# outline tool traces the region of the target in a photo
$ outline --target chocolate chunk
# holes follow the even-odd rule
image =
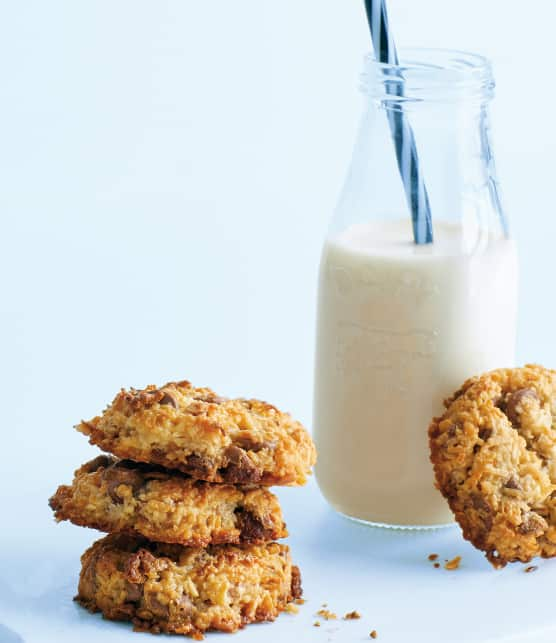
[[[493,520],[493,512],[490,506],[480,494],[476,493],[471,493],[471,503],[473,507],[478,514],[483,526],[484,536],[486,537],[492,526]]]
[[[447,432],[449,438],[454,438],[459,430],[461,429],[461,424],[457,422],[450,426]]]
[[[524,516],[523,522],[519,525],[518,530],[521,534],[534,534],[538,536],[543,534],[547,527],[547,524],[545,520],[535,512],[531,512]]]
[[[195,454],[191,454],[187,457],[185,466],[187,471],[191,476],[196,477],[204,478],[208,476],[212,473],[214,466],[214,462],[210,459],[208,457]]]
[[[143,472],[143,476],[145,480],[167,480],[171,477],[168,472],[153,470],[148,470]],[[176,476],[179,472],[175,474]]]
[[[301,576],[300,571],[298,567],[294,565],[292,568],[291,585],[291,589],[292,599],[296,599],[301,598],[303,592],[301,584]]]
[[[182,616],[187,616],[192,614],[194,610],[194,605],[190,598],[186,595],[182,595],[176,604],[176,608]]]
[[[490,428],[481,428],[479,431],[478,435],[481,440],[486,441],[489,439],[492,434],[493,430]]]
[[[504,488],[509,489],[519,489],[521,488],[519,483],[517,479],[513,476],[512,476],[504,483]]]
[[[261,521],[250,511],[242,509],[238,509],[236,512],[238,526],[241,532],[241,541],[247,543],[251,543],[264,541],[267,532]]]
[[[145,606],[156,616],[165,620],[169,618],[169,605],[161,602],[158,598],[158,592],[154,591],[150,591],[148,592],[144,592],[144,598]]]
[[[155,462],[159,460],[165,461],[166,459],[166,454],[165,450],[158,447],[153,447],[151,451],[151,453],[152,457]]]
[[[159,401],[160,406],[161,405],[167,405],[171,406],[177,410],[179,406],[177,400],[174,396],[174,395],[167,391],[163,391],[164,395],[163,396]]]
[[[105,455],[100,455],[95,458],[89,462],[83,465],[79,470],[81,472],[88,473],[92,473],[96,471],[101,468],[107,468],[116,463],[117,459],[111,456]]]
[[[264,449],[275,449],[277,445],[277,442],[272,440],[265,440],[263,441],[257,440],[252,436],[248,434],[239,434],[233,438],[234,442],[234,445],[244,450],[249,451],[258,452]]]
[[[130,583],[141,584],[146,582],[149,572],[153,570],[159,572],[167,568],[169,563],[168,559],[154,556],[151,552],[141,547],[136,553],[130,555],[125,564],[124,573],[126,578]]]
[[[128,582],[130,581],[125,581],[126,585],[125,584],[126,594],[126,601],[131,602],[139,602],[143,594],[143,584],[134,583]]]
[[[224,481],[235,484],[239,483],[258,482],[262,476],[262,472],[254,464],[244,450],[236,446],[232,445],[225,450],[225,457],[229,464],[218,470]]]
[[[531,400],[539,402],[539,397],[536,391],[531,388],[522,388],[506,395],[504,399],[500,404],[500,408],[507,416],[514,427],[520,427],[521,423],[521,419],[520,417],[523,410],[522,405],[525,399],[529,398]]]
[[[125,485],[131,487],[134,496],[144,484],[144,478],[138,471],[117,466],[113,466],[105,470],[102,478],[106,481],[108,494],[115,503],[120,504],[124,501],[117,492],[119,485]]]

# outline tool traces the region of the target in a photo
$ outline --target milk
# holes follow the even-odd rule
[[[443,412],[442,401],[468,377],[498,367],[514,365],[518,269],[515,242],[502,238],[495,240],[475,229],[469,239],[460,225],[435,223],[435,244],[420,247],[412,243],[409,221],[393,221],[354,225],[326,243],[322,254],[319,289],[314,411],[314,436],[318,450],[317,481],[324,495],[335,509],[354,518],[377,523],[421,526],[447,523],[454,520],[446,502],[433,485],[433,473],[429,458],[427,429],[432,417]]]

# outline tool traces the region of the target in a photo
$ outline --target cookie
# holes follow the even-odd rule
[[[274,620],[287,606],[289,602],[301,596],[300,576],[298,568],[292,565],[288,546],[275,543],[245,546],[217,545],[203,549],[156,543],[120,534],[108,536],[96,542],[83,554],[77,601],[92,612],[100,611],[106,619],[132,621],[135,630],[184,634],[200,639],[206,630],[236,631],[249,623]]]
[[[433,420],[429,428],[430,450],[438,488],[448,501],[466,539],[485,552],[488,559],[495,567],[503,567],[506,563],[516,561],[528,562],[535,556],[556,557],[556,372],[537,365],[528,365],[523,368],[497,370],[468,380],[445,404],[445,414]]]
[[[155,541],[201,547],[211,544],[232,543],[263,543],[287,536],[278,499],[266,488],[242,485],[215,484],[191,479],[183,473],[166,470],[161,467],[119,460],[109,456],[100,456],[76,470],[72,486],[61,485],[49,501],[57,521],[69,520],[75,524],[111,533],[120,532],[142,536]]]
[[[89,437],[90,442],[121,458],[157,464],[184,472],[195,478],[211,482],[252,483],[263,485],[299,485],[304,483],[316,458],[315,448],[310,436],[301,424],[269,404],[257,400],[225,399],[206,388],[195,388],[186,381],[163,385],[160,389],[150,385],[142,390],[122,390],[103,414],[87,422],[84,421],[75,428]]]

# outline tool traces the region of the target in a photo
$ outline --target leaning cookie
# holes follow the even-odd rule
[[[556,555],[556,372],[536,365],[528,365],[523,368],[497,370],[469,380],[445,403],[446,411],[443,416],[434,419],[429,428],[431,459],[434,466],[437,487],[447,499],[466,539],[485,552],[489,561],[497,568],[514,561],[528,562],[535,556],[551,557]]]
[[[95,528],[109,533],[120,532],[143,536],[155,541],[202,547],[212,544],[227,543],[263,543],[287,536],[278,500],[267,488],[222,484],[218,485],[192,479],[180,472],[166,470],[160,467],[119,460],[109,456],[99,456],[76,471],[72,486],[60,486],[50,501],[57,521],[69,520],[75,524]]]
[[[255,483],[263,485],[295,485],[304,483],[316,458],[315,448],[307,431],[289,415],[264,402],[253,400],[221,398],[208,388],[194,388],[189,382],[167,383],[159,388],[149,386],[143,390],[122,390],[102,415],[75,427],[89,437],[90,442],[121,458],[158,464],[168,468],[181,470],[195,478],[213,482],[242,483]]]
[[[112,535],[99,540],[83,554],[77,601],[92,612],[100,611],[106,619],[132,621],[135,630],[184,634],[200,640],[206,630],[236,631],[249,623],[274,620],[287,606],[289,602],[301,596],[299,569],[292,564],[288,547],[275,543],[248,546],[220,545],[207,548],[188,548],[177,545],[163,545],[122,535]]]

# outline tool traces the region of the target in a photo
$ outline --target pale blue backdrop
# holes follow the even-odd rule
[[[93,451],[71,426],[99,411],[121,386],[187,378],[225,394],[259,396],[289,410],[310,426],[316,276],[320,247],[349,159],[362,104],[357,88],[362,56],[370,48],[361,3],[355,0],[210,0],[96,0],[92,2],[28,0],[0,5],[0,397],[2,401],[0,496],[19,517],[7,518],[1,538],[5,546],[32,547],[38,535],[66,547],[63,533],[83,544],[92,538],[86,531],[52,525],[45,498]],[[555,366],[553,268],[556,222],[554,207],[556,132],[553,77],[556,8],[546,0],[466,0],[391,0],[391,18],[399,44],[471,49],[493,58],[498,87],[493,109],[495,145],[504,198],[521,249],[522,273],[518,359]],[[291,513],[304,505],[307,497],[301,492],[287,494]]]

